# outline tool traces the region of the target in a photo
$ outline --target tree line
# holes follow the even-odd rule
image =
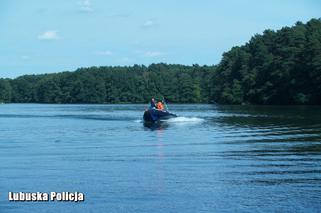
[[[191,66],[160,63],[147,66],[143,65],[125,66],[112,66],[81,68],[73,72],[65,72],[52,74],[34,75],[27,75],[12,79],[0,79],[0,102],[27,103],[145,103],[152,97],[160,98],[165,97],[168,102],[175,103],[210,103],[233,104],[321,104],[321,19],[312,19],[305,24],[298,22],[293,27],[285,27],[277,31],[266,30],[260,35],[254,35],[246,44],[233,48],[224,54],[219,64],[215,66],[200,66],[196,64]]]
[[[193,65],[194,66],[172,65],[161,63],[148,66],[141,65],[137,65],[125,67],[99,67],[81,68],[73,72],[65,72],[53,74],[35,75],[25,75],[12,80],[10,79],[0,79],[0,99],[3,102],[26,103],[145,103],[153,97],[160,99],[165,97],[167,101],[174,103],[198,103],[209,102],[209,92],[210,79],[208,78],[214,67]]]

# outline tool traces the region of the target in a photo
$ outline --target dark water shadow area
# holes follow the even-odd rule
[[[147,131],[148,130],[152,131],[159,130],[164,130],[170,127],[170,124],[169,123],[165,121],[153,122],[143,122],[142,120],[143,125]]]

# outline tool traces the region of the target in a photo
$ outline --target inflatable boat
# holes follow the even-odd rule
[[[153,123],[157,122],[161,120],[165,120],[170,118],[177,117],[177,115],[169,112],[165,110],[160,110],[153,108],[151,109],[145,110],[143,117],[144,121],[147,122]]]

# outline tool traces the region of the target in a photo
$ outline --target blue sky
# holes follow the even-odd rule
[[[208,0],[184,0],[179,1],[167,0],[156,1],[144,0],[59,0],[52,1],[46,0],[0,0],[0,77],[16,77],[20,75],[68,71],[72,71],[80,67],[114,65],[122,65],[145,64],[160,62],[186,64],[216,64],[220,61],[222,53],[229,50],[233,46],[244,44],[256,33],[262,33],[264,29],[278,29],[284,26],[290,26],[299,20],[305,22],[312,18],[321,18],[321,1],[315,0],[271,0],[267,1],[249,0],[228,0],[224,1]]]

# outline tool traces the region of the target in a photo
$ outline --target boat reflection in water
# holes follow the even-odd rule
[[[160,130],[167,129],[169,127],[169,123],[165,121],[160,120],[156,122],[142,122],[144,123],[144,127],[149,129],[150,130]]]

